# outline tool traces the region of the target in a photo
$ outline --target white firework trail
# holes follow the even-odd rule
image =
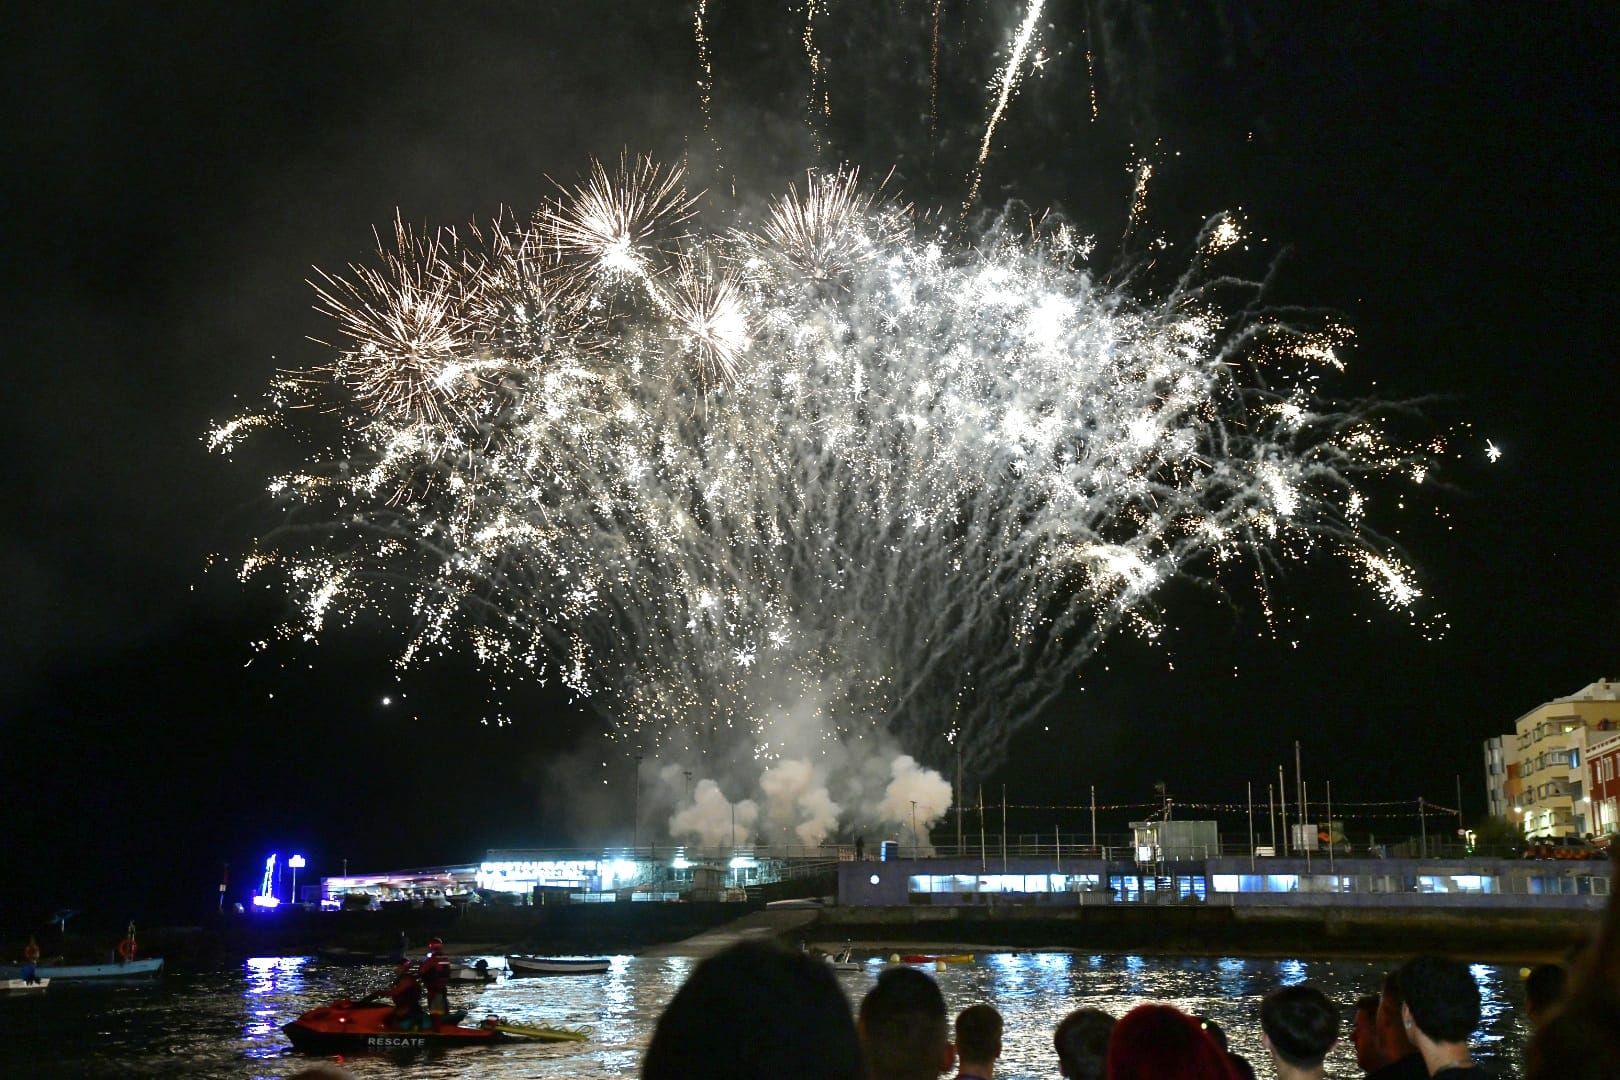
[[[933,0],[930,54],[930,125],[929,132],[931,140],[936,134],[938,115],[940,64],[941,27],[943,0]]]
[[[881,747],[983,770],[1109,638],[1122,630],[1153,636],[1167,584],[1229,576],[1247,565],[1266,581],[1281,562],[1337,553],[1393,608],[1418,599],[1411,573],[1367,524],[1371,478],[1412,476],[1417,458],[1393,447],[1376,417],[1344,412],[1317,392],[1343,331],[1305,333],[1259,315],[1258,289],[1211,269],[1227,219],[1213,218],[1193,246],[1195,268],[1153,300],[1109,288],[1079,262],[1067,227],[1006,221],[957,246],[915,231],[908,208],[862,190],[854,173],[813,174],[752,225],[705,231],[676,172],[642,160],[602,167],[531,218],[419,239],[401,228],[371,266],[321,280],[319,298],[346,334],[329,366],[276,382],[267,409],[216,428],[210,443],[225,451],[246,432],[336,414],[342,434],[269,484],[284,520],[244,557],[242,575],[277,577],[298,603],[288,635],[345,625],[366,609],[394,620],[407,658],[466,648],[501,671],[560,680],[610,721],[613,736],[647,752],[740,754],[757,767],[794,759],[827,771]],[[837,786],[804,804],[810,818],[869,798]]]
[[[707,139],[710,156],[710,167],[716,176],[726,174],[726,161],[714,120],[713,97],[714,88],[713,59],[706,24],[709,0],[697,0],[693,14],[694,38],[697,54],[698,70],[697,81],[698,99],[704,134]],[[730,182],[732,196],[736,194],[734,177]]]
[[[983,171],[991,150],[996,129],[1022,77],[1023,62],[1035,33],[1036,23],[1041,14],[1045,0],[1030,0],[1024,18],[1012,42],[1008,61],[991,85],[995,99],[970,177],[969,189],[962,208],[962,217],[966,216],[977,199],[982,182]]]
[[[823,11],[826,0],[805,0],[805,20],[802,39],[809,67],[810,77],[806,115],[816,139],[816,148],[820,152],[823,135],[822,124],[831,117],[830,90],[826,77],[825,60],[816,39],[816,18]]]

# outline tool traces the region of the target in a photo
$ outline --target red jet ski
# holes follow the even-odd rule
[[[282,1030],[299,1052],[327,1054],[483,1046],[509,1038],[493,1022],[486,1026],[465,1027],[454,1024],[442,1024],[422,1030],[402,1030],[388,1026],[387,1020],[393,1009],[387,1005],[354,1005],[341,1001],[309,1011],[283,1026]]]
[[[553,1042],[578,1042],[589,1038],[589,1029],[555,1026],[546,1023],[522,1024],[491,1016],[473,1028],[445,1022],[423,1030],[403,1030],[387,1026],[392,1009],[389,1005],[356,1004],[342,1000],[307,1012],[281,1028],[298,1052],[327,1054],[425,1050],[487,1045],[516,1038]]]

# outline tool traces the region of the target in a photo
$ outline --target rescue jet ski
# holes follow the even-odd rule
[[[517,1024],[492,1016],[473,1026],[451,1023],[401,1029],[389,1025],[391,1005],[356,1004],[342,1000],[304,1013],[281,1028],[298,1052],[329,1054],[425,1050],[487,1045],[522,1038],[546,1041],[583,1041],[589,1034],[583,1029]]]

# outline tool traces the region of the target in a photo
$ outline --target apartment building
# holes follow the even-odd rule
[[[1606,810],[1594,805],[1592,795],[1594,784],[1589,766],[1589,748],[1609,741],[1612,733],[1620,732],[1620,679],[1597,681],[1574,693],[1539,705],[1516,720],[1513,734],[1485,742],[1486,782],[1492,806],[1503,805],[1507,819],[1519,825],[1530,840],[1583,835],[1597,832]],[[1516,762],[1518,792],[1509,795],[1511,766]],[[1493,742],[1501,753],[1495,761],[1492,756]]]

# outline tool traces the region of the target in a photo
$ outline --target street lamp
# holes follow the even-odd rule
[[[640,779],[640,769],[643,758],[642,754],[638,753],[634,755],[635,777],[634,819],[633,826],[633,850],[639,852],[640,798],[641,794]]]
[[[290,899],[296,906],[297,900],[297,871],[307,865],[304,857],[300,854],[294,854],[287,860],[287,865],[292,871],[292,890]]]

